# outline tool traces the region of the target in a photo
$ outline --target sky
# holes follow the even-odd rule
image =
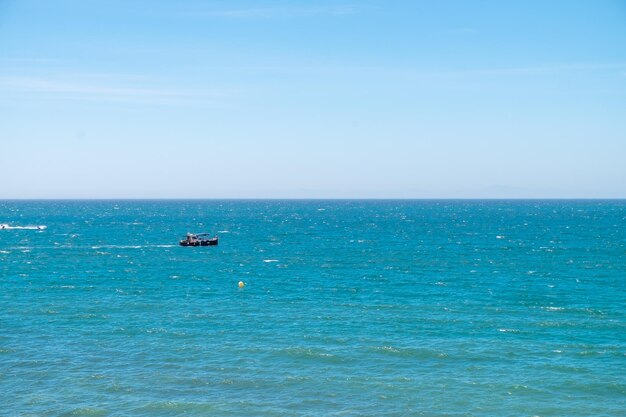
[[[0,198],[626,198],[626,0],[534,1],[404,1],[398,0],[242,1],[0,0]]]

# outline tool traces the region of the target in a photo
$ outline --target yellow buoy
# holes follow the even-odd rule
[[[238,286],[240,288],[244,288],[245,284],[243,281],[239,281]]]

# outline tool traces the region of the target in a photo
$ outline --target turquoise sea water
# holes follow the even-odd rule
[[[0,415],[29,416],[626,416],[626,201],[0,201],[0,223],[47,226],[47,230],[0,230]],[[218,232],[220,246],[182,249],[176,242],[187,232]]]

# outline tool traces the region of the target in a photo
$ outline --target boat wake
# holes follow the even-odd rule
[[[0,230],[44,230],[48,227],[44,225],[30,226],[11,226],[8,224],[0,224]]]
[[[174,247],[177,245],[167,244],[158,244],[154,245],[101,245],[91,246],[91,249],[132,249],[155,248],[169,248]]]

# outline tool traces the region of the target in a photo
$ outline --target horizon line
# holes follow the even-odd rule
[[[67,198],[63,197],[57,198],[38,198],[0,198],[0,202],[7,201],[183,201],[187,200],[192,201],[483,201],[487,200],[496,201],[556,201],[560,200],[575,201],[607,201],[626,200],[626,197],[380,197],[358,197],[352,198],[348,197],[344,198],[332,197],[327,198],[321,197],[207,197],[141,197],[137,198],[131,197],[91,197],[79,198],[71,197]]]

